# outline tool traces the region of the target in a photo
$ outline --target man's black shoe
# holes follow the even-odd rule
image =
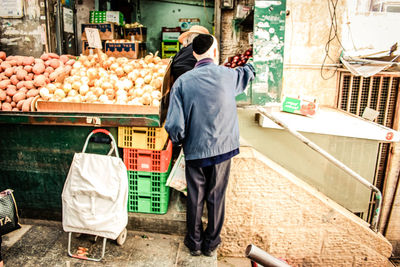
[[[202,250],[203,255],[209,257],[213,257],[216,253],[216,251],[217,249],[212,250],[210,249],[206,250]]]
[[[200,256],[202,252],[200,251],[202,250],[190,250],[190,254],[193,256]]]
[[[190,254],[193,256],[200,256],[202,252],[200,251],[202,250],[194,250],[190,249],[189,243],[186,239],[185,237],[184,241],[184,245],[190,250]]]

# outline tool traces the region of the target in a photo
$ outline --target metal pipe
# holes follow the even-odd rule
[[[56,15],[56,40],[57,46],[56,44],[57,52],[60,56],[62,53],[62,45],[63,47],[62,40],[62,36],[61,38],[62,32],[62,28],[61,30],[62,24],[61,26],[62,21],[61,14],[61,5],[62,5],[60,0],[57,0],[56,7],[56,11],[55,9]]]
[[[46,33],[47,41],[46,39],[48,49],[49,50],[45,52],[53,52],[53,49],[51,39],[51,33],[50,20],[51,16],[50,13],[50,9],[49,0],[47,0],[45,1],[46,23]]]
[[[257,107],[258,111],[263,115],[267,117],[278,125],[285,129],[294,136],[299,139],[305,144],[323,156],[335,165],[344,171],[357,180],[362,184],[368,188],[376,193],[375,198],[376,196],[376,202],[378,207],[375,210],[373,218],[370,226],[372,230],[377,231],[381,211],[382,199],[382,195],[379,189],[364,178],[341,162],[310,140],[295,130],[291,128],[286,124],[277,118],[260,107]]]
[[[300,69],[317,70],[321,70],[321,64],[314,64],[316,65],[310,64],[299,65],[295,64],[284,64],[283,68],[286,69]],[[323,69],[336,70],[343,65],[337,64],[329,64],[328,66],[326,65],[322,66],[325,68]]]
[[[245,252],[246,256],[247,257],[258,264],[260,264],[265,267],[289,267],[291,266],[282,261],[274,257],[268,253],[254,245],[250,244],[251,245],[248,245]]]
[[[320,68],[322,64],[318,63],[284,63],[284,66],[293,67],[318,67]],[[324,67],[340,67],[344,65],[340,63],[333,63],[331,64],[324,64]]]

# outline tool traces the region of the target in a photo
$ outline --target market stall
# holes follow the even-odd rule
[[[122,21],[115,22],[109,15],[106,20],[97,16],[107,12],[91,11],[90,23],[82,25],[82,42],[83,54],[72,55],[68,54],[44,53],[38,57],[0,53],[0,133],[2,137],[0,162],[2,183],[15,190],[22,217],[61,218],[61,191],[74,153],[79,151],[85,136],[94,129],[99,127],[107,129],[119,140],[118,144],[120,151],[126,153],[125,161],[138,160],[138,155],[130,151],[140,149],[141,155],[154,154],[172,150],[162,125],[167,109],[165,102],[168,96],[162,86],[164,77],[169,60],[159,58],[157,54],[147,53],[145,48],[146,34],[143,27],[121,28]],[[163,213],[167,211],[169,195],[165,182],[171,160],[171,154],[164,162],[166,168],[157,171],[153,167],[157,162],[146,162],[151,168],[146,170],[128,165],[130,184],[130,199],[129,210],[134,212]],[[86,28],[97,29],[102,43],[102,49],[93,49],[89,47],[91,37],[86,35]],[[105,138],[95,138],[89,148],[94,153],[106,153],[109,140]],[[165,180],[159,181],[157,190],[164,193],[159,201],[154,201],[153,187],[146,188],[152,181],[161,178]],[[155,210],[153,206],[161,201],[163,205],[161,210]]]
[[[48,25],[42,24],[46,38],[42,50],[31,55],[14,49],[5,49],[7,54],[1,55],[0,86],[0,132],[2,151],[0,155],[0,166],[4,183],[15,190],[22,216],[35,218],[39,209],[44,216],[47,210],[50,218],[54,218],[55,213],[60,216],[62,186],[74,153],[80,150],[87,135],[94,129],[99,127],[107,129],[120,140],[132,138],[136,134],[140,134],[140,140],[154,140],[147,137],[161,129],[166,115],[168,95],[162,84],[169,58],[179,51],[180,45],[177,41],[179,35],[194,25],[202,25],[221,40],[221,64],[231,67],[243,65],[254,53],[254,63],[258,74],[257,82],[236,99],[242,104],[259,104],[279,98],[281,83],[264,74],[268,68],[263,58],[269,50],[273,55],[277,73],[281,73],[283,29],[285,15],[282,11],[286,2],[275,4],[280,8],[270,9],[260,2],[254,7],[235,5],[234,25],[247,32],[253,32],[253,24],[258,25],[253,44],[249,35],[239,37],[241,45],[228,51],[223,51],[222,45],[229,36],[221,35],[221,17],[213,17],[215,4],[215,15],[220,14],[222,8],[232,9],[233,5],[221,7],[217,1],[192,1],[183,5],[176,3],[135,1],[122,8],[113,2],[94,1],[92,7],[86,2],[79,4],[78,13],[70,13],[77,5],[74,1],[57,8],[58,20],[51,16],[51,6],[44,8],[36,7],[47,19]],[[165,188],[151,188],[135,193],[135,198],[130,211],[151,211],[153,203],[154,189],[166,194]],[[171,167],[167,164],[160,172],[148,167],[147,172],[132,176],[132,183],[147,187],[156,180],[165,184],[166,174]],[[158,148],[128,146],[123,142],[119,145],[120,155],[130,154],[124,149],[148,149],[147,155],[171,153],[165,138]],[[89,42],[88,29],[98,29],[101,49],[95,49]],[[89,148],[95,152],[106,153],[108,146],[101,144],[110,140],[99,138]],[[279,43],[267,42],[263,33],[275,29]],[[163,200],[157,204],[162,208],[152,213],[164,214],[168,206],[168,198],[165,194]],[[275,23],[269,30],[262,22],[272,15]],[[127,170],[137,172],[144,171],[140,168]],[[56,35],[49,34],[56,28]],[[135,132],[132,127],[140,128]]]
[[[58,214],[61,206],[60,195],[73,154],[79,151],[85,136],[96,127],[106,127],[113,135],[118,137],[120,149],[133,149],[142,144],[137,140],[144,140],[145,146],[138,148],[163,151],[168,136],[163,135],[163,140],[156,140],[161,124],[165,112],[163,102],[162,83],[167,64],[157,56],[149,55],[141,59],[129,59],[125,57],[109,57],[103,53],[75,58],[50,54],[43,54],[40,58],[17,56],[10,56],[3,58],[0,86],[1,90],[0,134],[2,138],[2,151],[0,159],[2,182],[15,190],[16,195],[19,200],[22,216],[35,217],[34,210],[41,210],[41,217],[48,211],[50,217],[54,218],[54,213]],[[109,141],[99,139],[90,149],[97,153],[107,153],[104,143]],[[132,173],[132,183],[141,181],[140,177]],[[150,209],[140,207],[139,211],[150,213]],[[159,143],[157,147],[146,147],[154,142]],[[148,184],[154,176],[144,178]],[[166,194],[164,202],[168,205],[168,198]],[[130,143],[122,141],[130,138]],[[137,193],[137,187],[131,193]],[[149,138],[150,133],[155,139]],[[165,206],[162,212],[166,212]]]

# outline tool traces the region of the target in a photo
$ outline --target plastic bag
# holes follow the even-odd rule
[[[167,180],[166,185],[184,193],[186,196],[187,194],[187,186],[185,172],[185,158],[183,152],[183,150],[181,150],[179,155],[171,171]]]

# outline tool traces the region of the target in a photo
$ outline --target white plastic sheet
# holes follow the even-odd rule
[[[187,194],[187,186],[185,172],[185,158],[183,152],[183,150],[181,150],[179,155],[171,171],[167,180],[166,185],[184,193],[186,196]]]

